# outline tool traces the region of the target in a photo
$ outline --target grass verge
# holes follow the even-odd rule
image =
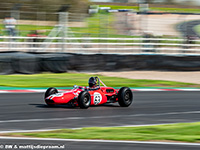
[[[176,6],[172,8],[168,7],[149,7],[150,11],[156,11],[171,12],[177,12],[181,13],[185,12],[190,13],[200,13],[200,10],[196,8],[177,8]],[[110,5],[98,5],[101,7],[110,7],[112,9],[135,9],[133,10],[138,11],[139,9],[139,7],[137,6],[126,6]]]
[[[29,33],[30,35],[31,31],[38,30],[47,30],[47,32],[40,34],[43,35],[48,35],[50,30],[54,29],[53,28],[53,26],[45,26],[29,25],[17,25],[16,29],[19,35],[20,36],[24,36],[26,37]],[[0,35],[5,35],[3,36],[7,35],[7,32],[6,32],[4,27],[3,24],[0,24],[0,30],[3,32],[0,32]]]
[[[115,140],[128,140],[149,141],[171,141],[192,142],[200,142],[200,122],[196,122],[198,123],[183,123],[164,125],[149,126],[133,127],[94,127],[78,129],[74,130],[75,129],[64,129],[52,131],[45,132],[25,133],[14,133],[4,134],[2,135],[11,136],[26,136],[30,137],[51,138],[73,139],[94,139]]]
[[[164,87],[162,88],[171,87],[181,87],[179,88],[188,87],[195,87],[199,88],[200,86],[199,84],[186,83],[169,81],[157,80],[142,80],[130,79],[115,77],[110,77],[98,75],[92,75],[81,73],[58,73],[60,74],[52,73],[41,73],[43,74],[22,75],[0,75],[0,82],[1,80],[0,86],[15,87],[67,87],[72,87],[73,85],[86,86],[88,85],[88,80],[90,76],[99,76],[102,81],[108,86],[115,87],[120,87],[124,86],[133,87]]]

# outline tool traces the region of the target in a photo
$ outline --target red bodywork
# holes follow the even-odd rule
[[[77,102],[79,94],[83,91],[87,90],[91,97],[91,101],[90,105],[100,105],[106,103],[111,103],[117,102],[118,99],[117,96],[118,91],[111,87],[100,87],[95,89],[91,89],[84,87],[79,87],[63,93],[57,93],[49,96],[45,99],[46,103],[51,105],[58,104],[71,104],[77,106],[78,106],[78,102]]]

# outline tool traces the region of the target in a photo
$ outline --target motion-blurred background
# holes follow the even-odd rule
[[[107,70],[105,71],[115,70],[200,70],[199,54],[200,40],[199,41],[200,31],[200,19],[199,21],[200,12],[198,8],[200,4],[198,0],[102,0],[60,0],[56,1],[52,0],[0,0],[0,69],[0,73],[4,74],[13,73],[33,73],[45,71],[58,72],[65,72],[69,70],[93,70]]]

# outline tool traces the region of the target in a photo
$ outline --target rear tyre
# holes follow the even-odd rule
[[[129,90],[131,89],[127,87],[123,87],[119,90],[118,95],[118,102],[121,107],[127,107],[132,103],[133,99],[133,95],[131,90]]]
[[[91,97],[89,93],[87,91],[83,91],[79,94],[78,99],[78,101],[79,107],[83,109],[87,109],[90,105],[91,101]]]
[[[50,89],[49,87],[45,93],[44,99],[45,97],[45,99],[51,95],[54,94],[58,93],[58,90],[55,88],[51,87]],[[51,104],[47,103],[48,106],[54,106],[54,104]]]

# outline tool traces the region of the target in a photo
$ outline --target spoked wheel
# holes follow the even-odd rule
[[[118,102],[121,107],[127,107],[132,103],[133,99],[133,95],[131,90],[129,90],[131,89],[127,87],[123,87],[119,90],[118,95]]]
[[[78,99],[78,103],[80,108],[86,109],[90,106],[91,100],[90,94],[86,91],[82,91],[79,95]]]

